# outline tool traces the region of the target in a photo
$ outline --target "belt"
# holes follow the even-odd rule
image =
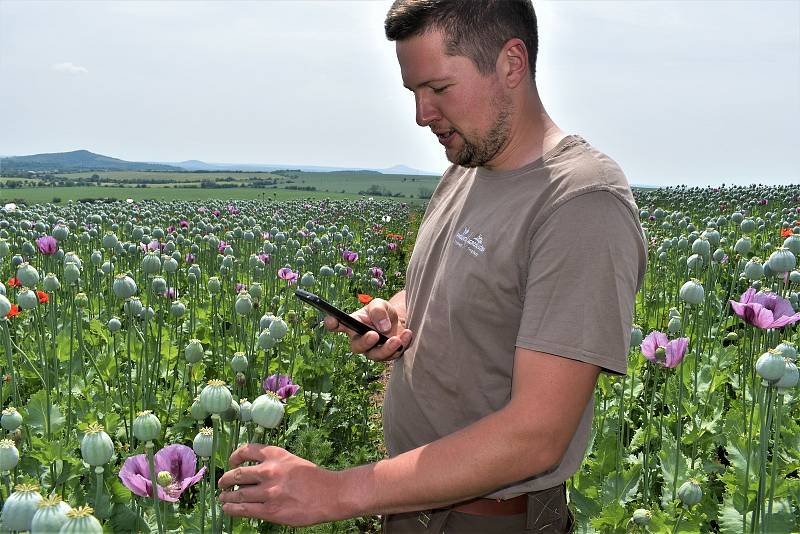
[[[523,494],[516,497],[505,500],[501,500],[482,498],[478,498],[455,505],[451,508],[452,511],[471,515],[486,516],[507,516],[527,513],[528,494]]]

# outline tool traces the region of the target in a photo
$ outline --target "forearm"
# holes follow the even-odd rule
[[[395,513],[436,508],[488,493],[498,488],[549,470],[561,459],[551,452],[558,448],[546,431],[522,427],[519,423],[519,415],[506,407],[455,433],[392,458],[341,472],[342,497],[350,502],[342,503],[343,510],[348,510],[347,517],[380,513]]]

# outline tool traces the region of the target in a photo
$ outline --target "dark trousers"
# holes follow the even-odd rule
[[[512,534],[516,533],[529,534],[568,534],[572,530],[574,519],[567,505],[565,485],[527,494],[527,513],[504,516],[473,515],[454,511],[450,508],[388,515],[384,517],[382,534],[460,534],[464,533],[487,534]]]

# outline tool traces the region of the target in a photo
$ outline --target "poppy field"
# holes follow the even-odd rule
[[[222,515],[216,485],[234,448],[248,442],[276,444],[320,465],[338,469],[383,458],[380,408],[386,366],[350,353],[347,338],[323,330],[320,313],[294,297],[296,287],[312,291],[345,310],[354,310],[376,297],[388,298],[401,288],[423,207],[386,200],[303,200],[282,201],[128,201],[31,205],[0,211],[0,464],[1,532],[379,532],[379,518],[368,517],[296,530]],[[596,392],[594,430],[583,468],[568,483],[570,504],[577,518],[577,532],[791,533],[800,531],[800,434],[796,368],[800,240],[800,187],[750,187],[642,189],[635,194],[649,247],[649,267],[637,299],[627,377],[601,375]]]

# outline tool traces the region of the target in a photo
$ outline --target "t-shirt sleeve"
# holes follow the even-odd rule
[[[638,222],[626,204],[613,193],[601,190],[584,193],[568,200],[556,209],[533,234],[528,255],[528,273],[525,289],[523,315],[516,342],[516,346],[594,364],[611,373],[626,374],[627,358],[635,297],[646,267],[646,249]]]

